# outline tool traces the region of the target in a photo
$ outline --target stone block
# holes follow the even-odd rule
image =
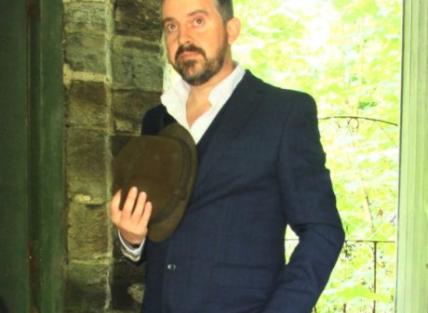
[[[105,3],[101,2],[71,2],[69,3],[64,3],[64,27],[66,32],[94,32],[102,34],[105,32],[106,26],[106,8]]]
[[[160,12],[160,0],[117,0],[115,4],[114,14],[115,31],[117,34],[142,38],[147,41],[157,42],[161,37],[162,30]]]
[[[109,229],[108,224],[110,223],[107,212],[107,205],[95,206],[90,206],[84,205],[70,201],[68,207],[68,231],[67,235],[68,241],[68,256],[70,260],[80,260],[91,261],[103,259],[109,254]]]
[[[111,283],[112,303],[112,309],[129,310],[133,310],[137,311],[141,306],[144,292],[144,287],[143,283],[144,275],[144,266],[134,264],[128,261],[118,261],[114,263]]]
[[[112,94],[112,104],[113,122],[114,132],[140,134],[142,116],[147,110],[160,102],[160,92],[147,92],[136,89],[133,90],[115,90]]]
[[[69,313],[79,312],[92,313],[98,313],[103,311],[108,295],[107,285],[108,275],[110,269],[108,265],[104,263],[94,262],[90,263],[76,262],[69,262],[67,269],[66,294],[66,312]]]
[[[107,115],[106,90],[104,83],[100,82],[80,81],[72,81],[68,94],[67,109],[67,123],[74,126],[88,128],[107,128]]]
[[[64,45],[65,55],[65,63],[69,64],[70,68],[75,71],[82,71],[99,73],[104,74],[106,68],[105,64],[106,62],[105,35],[89,32],[65,32],[65,41]]]
[[[66,157],[66,166],[67,194],[69,199],[75,199],[87,205],[93,206],[102,205],[107,202],[106,197],[107,173],[108,168],[106,164],[107,150],[107,136],[103,133],[99,131],[84,129],[70,128],[67,130]]]
[[[162,88],[163,61],[162,60],[159,43],[151,43],[140,39],[120,36],[114,36],[112,47],[112,69],[113,89],[140,89],[153,92],[160,92]]]

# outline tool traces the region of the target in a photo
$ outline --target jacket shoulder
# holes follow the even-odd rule
[[[262,91],[265,96],[271,99],[280,99],[284,101],[291,101],[296,102],[294,101],[305,102],[315,102],[313,97],[309,93],[302,91],[297,90],[278,87],[266,82],[260,78],[254,75],[248,70],[248,76],[252,82],[252,86]]]
[[[154,135],[158,133],[162,128],[164,124],[164,120],[166,112],[166,110],[164,106],[160,104],[159,104],[147,110],[142,119],[142,121],[141,134],[148,135]]]
[[[316,102],[313,96],[306,92],[302,91],[278,87],[270,84],[256,77],[255,76],[258,85],[263,94],[264,104],[268,106],[272,106],[272,109],[276,111],[280,110],[280,111],[284,110],[289,112],[289,110],[296,111],[294,110],[301,111],[311,114],[316,113]]]

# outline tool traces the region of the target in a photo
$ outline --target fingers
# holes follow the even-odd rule
[[[152,209],[152,203],[149,201],[147,201],[147,194],[144,192],[140,192],[136,205],[132,214],[132,218],[134,222],[138,223],[140,227],[146,228],[151,215]]]
[[[118,190],[112,199],[110,205],[111,214],[111,218],[114,224],[118,224],[120,220],[121,216],[120,206],[121,194],[121,190]]]
[[[144,192],[138,192],[137,187],[132,187],[129,191],[122,209],[120,208],[121,196],[121,191],[119,191],[114,195],[110,204],[111,208],[111,219],[121,233],[123,238],[128,242],[138,244],[144,239],[148,231],[147,227],[152,211],[152,206],[151,202],[147,201],[147,194]]]
[[[133,217],[134,221],[138,223],[143,213],[147,198],[147,196],[145,192],[140,192],[137,199],[134,210],[132,214],[132,219]]]
[[[139,220],[139,225],[141,225],[141,227],[147,228],[148,223],[152,212],[152,204],[149,200],[146,204],[141,217],[140,222]]]
[[[129,219],[131,217],[134,207],[138,192],[138,191],[136,187],[132,187],[129,191],[125,202],[122,210],[122,214],[125,219]]]

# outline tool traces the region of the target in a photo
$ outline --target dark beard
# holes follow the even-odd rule
[[[215,57],[211,59],[208,59],[204,50],[191,44],[180,46],[176,53],[174,69],[178,72],[183,79],[184,80],[191,85],[196,86],[201,85],[208,81],[212,77],[219,72],[223,65],[228,48],[227,39],[226,37],[223,44],[220,48]],[[203,58],[203,62],[201,70],[192,74],[190,72],[194,66],[197,66],[198,61],[194,60],[179,61],[179,56],[184,52],[196,52],[200,54]]]

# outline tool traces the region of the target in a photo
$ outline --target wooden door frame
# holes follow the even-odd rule
[[[403,0],[404,15],[403,32],[402,102],[401,119],[400,172],[399,206],[398,245],[396,308],[396,313],[428,313],[428,254],[428,48],[428,2],[424,0]]]
[[[1,224],[0,239],[0,250],[2,270],[0,274],[0,286],[1,310],[8,312],[34,312],[53,313],[63,312],[65,242],[64,235],[65,222],[64,215],[64,121],[63,64],[62,39],[63,27],[62,18],[63,12],[61,0],[16,0],[2,2],[0,10],[0,36],[2,48],[0,63],[0,79],[3,89],[0,95],[1,107],[1,127],[0,142],[2,149],[0,157],[0,170],[4,176],[0,181]]]

